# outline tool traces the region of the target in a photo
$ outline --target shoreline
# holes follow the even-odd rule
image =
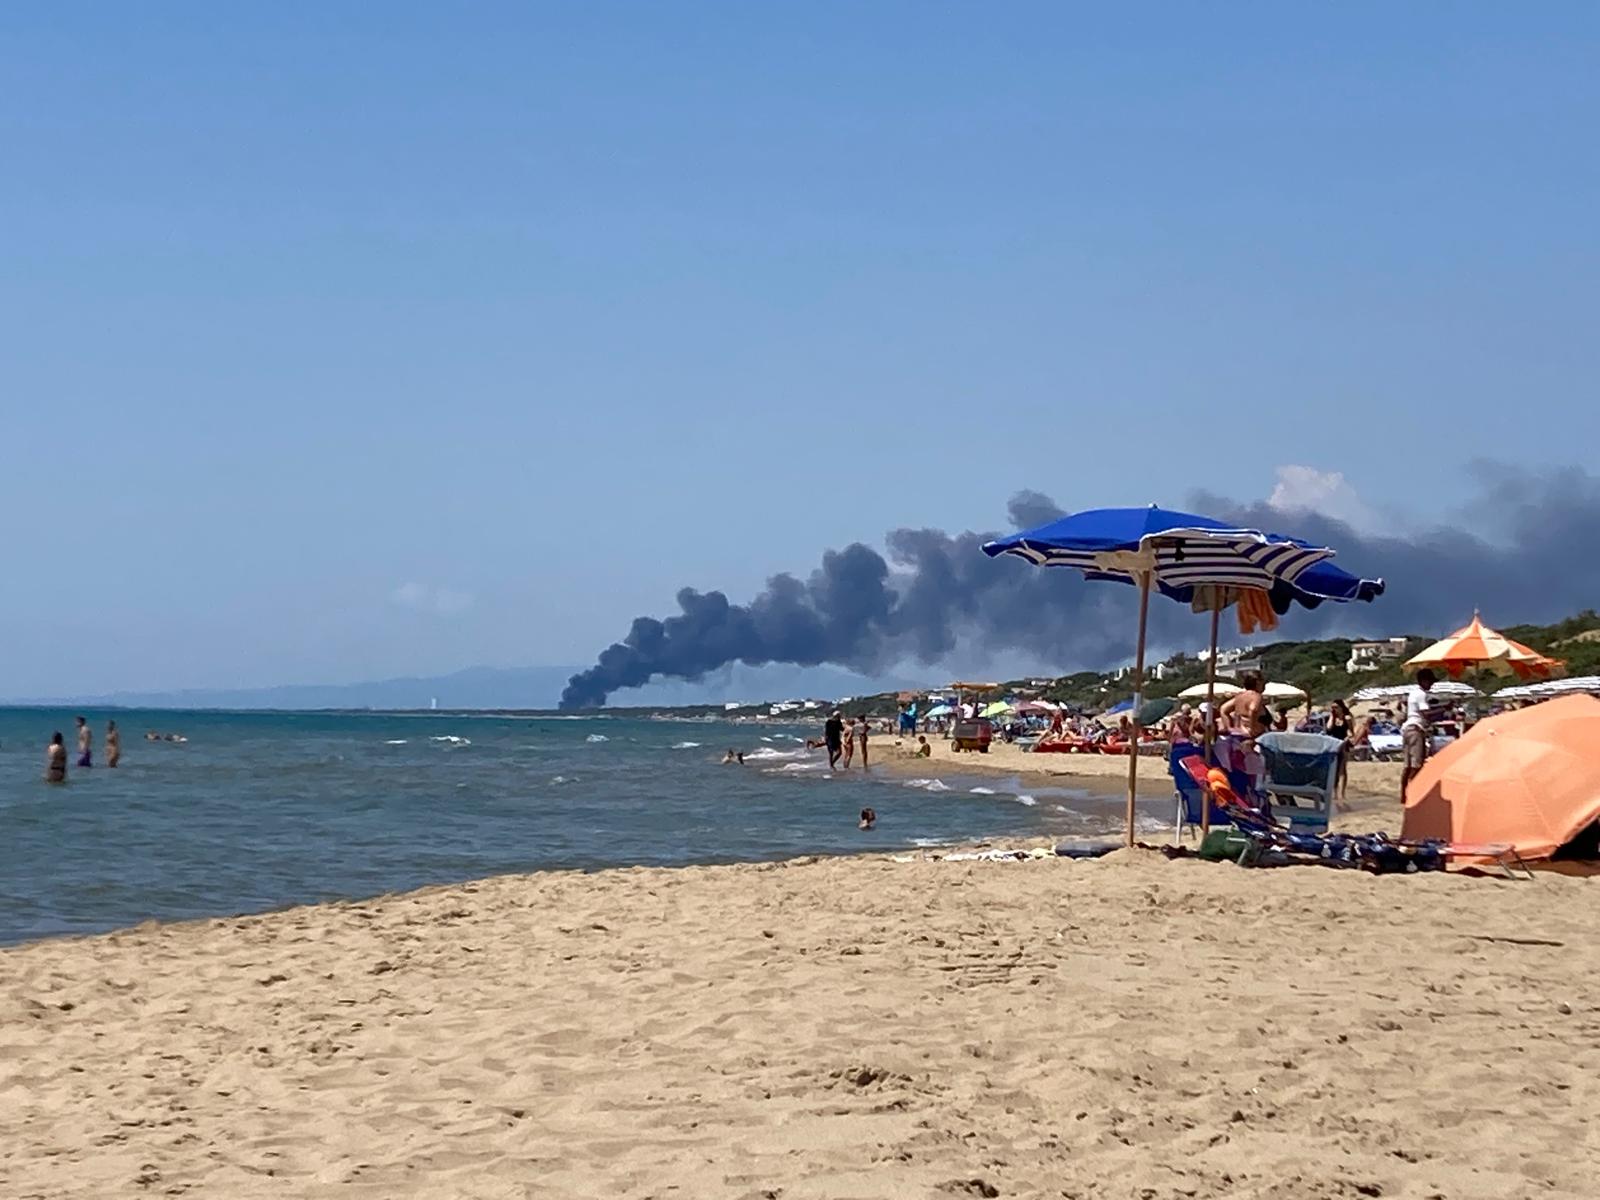
[[[1119,756],[1030,753],[1013,744],[994,742],[989,753],[953,752],[947,739],[929,737],[932,754],[927,759],[914,756],[907,747],[916,743],[895,735],[877,735],[872,742],[872,769],[902,776],[938,775],[941,771],[1016,777],[1027,787],[1075,787],[1098,798],[1121,800],[1126,796],[1127,758]],[[1354,762],[1349,765],[1348,808],[1334,815],[1333,829],[1372,831],[1374,820],[1388,823],[1377,827],[1398,832],[1403,812],[1398,793],[1401,764],[1390,762]],[[1173,789],[1165,757],[1147,756],[1140,759],[1137,796],[1144,811],[1166,816],[1170,823]],[[1150,807],[1157,801],[1167,805],[1166,812]]]
[[[546,872],[232,918],[159,925],[0,949],[0,1000],[11,1094],[0,1121],[0,1179],[9,1195],[80,1196],[179,1191],[237,1197],[615,1195],[640,1199],[673,1191],[718,1200],[1035,1195],[1236,1197],[1442,1194],[1460,1200],[1535,1194],[1583,1195],[1600,1161],[1585,1124],[1600,1094],[1592,1034],[1600,1020],[1600,952],[1592,881],[1551,875],[1533,886],[1451,875],[1377,876],[1307,867],[1256,871],[1122,850],[1100,862],[950,863],[863,855],[746,865]],[[1482,1137],[1485,1125],[1538,1132],[1515,1140]],[[1403,946],[1404,971],[1374,947]],[[1516,1055],[1470,1052],[1509,1039]]]

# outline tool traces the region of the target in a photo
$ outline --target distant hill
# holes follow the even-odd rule
[[[12,702],[53,706],[200,709],[425,709],[436,700],[441,709],[554,709],[564,686],[577,667],[544,666],[517,668],[472,667],[454,673],[339,684],[306,684],[262,688],[194,689],[17,699]],[[618,707],[668,707],[777,700],[793,697],[837,698],[894,690],[907,684],[897,678],[868,678],[831,667],[802,668],[782,665],[754,668],[740,664],[696,682],[671,680],[617,693],[612,700]]]
[[[375,708],[421,710],[435,701],[444,709],[553,709],[574,667],[545,666],[514,668],[474,667],[448,674],[340,684],[114,693],[11,701],[68,707],[279,709]],[[795,698],[876,698],[873,703],[852,706],[852,711],[894,711],[893,692],[943,681],[949,672],[926,668],[921,679],[895,675],[868,678],[838,668],[773,665],[757,668],[736,664],[697,681],[668,680],[614,694],[611,705],[620,708],[719,706],[728,701],[750,703]],[[1405,678],[1397,661],[1376,672],[1351,675],[1344,671],[1351,639],[1265,643],[1253,647],[1269,679],[1296,684],[1318,700],[1348,695],[1359,687],[1397,683]],[[1587,610],[1556,624],[1507,626],[1504,634],[1567,661],[1569,675],[1600,675],[1600,615]],[[1129,681],[1104,672],[1082,672],[1056,678],[1041,693],[1049,698],[1094,708],[1127,696],[1131,691]],[[1147,683],[1147,697],[1169,696],[1204,680],[1204,666],[1197,658],[1178,655],[1167,660],[1165,678]],[[1411,638],[1413,651],[1433,639]],[[1017,680],[1001,691],[1013,692],[1026,681]]]

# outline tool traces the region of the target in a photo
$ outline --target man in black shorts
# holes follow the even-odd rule
[[[834,710],[826,721],[824,727],[824,742],[828,753],[830,769],[836,769],[842,753],[843,731],[843,722],[839,710]]]

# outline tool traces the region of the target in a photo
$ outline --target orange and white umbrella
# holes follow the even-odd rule
[[[1489,672],[1525,680],[1549,679],[1561,674],[1565,664],[1521,644],[1482,624],[1476,611],[1469,625],[1426,648],[1403,665],[1409,672],[1426,667],[1443,671],[1452,678],[1458,678],[1468,670]]]
[[[1579,835],[1600,817],[1600,761],[1593,751],[1600,737],[1600,699],[1577,694],[1488,718],[1431,758],[1407,789],[1401,836],[1408,839],[1439,838],[1459,843],[1511,843],[1524,859],[1545,859]]]

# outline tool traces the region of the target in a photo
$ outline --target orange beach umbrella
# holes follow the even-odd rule
[[[1456,680],[1467,670],[1485,671],[1526,680],[1552,678],[1560,673],[1565,664],[1559,660],[1547,657],[1483,624],[1475,611],[1472,621],[1466,626],[1423,650],[1404,664],[1405,670],[1414,671],[1424,667],[1441,670]]]
[[[1512,843],[1524,859],[1547,858],[1600,818],[1600,719],[1600,699],[1586,695],[1573,695],[1485,719],[1429,760],[1407,788],[1402,833],[1405,838],[1441,838],[1459,843]]]

